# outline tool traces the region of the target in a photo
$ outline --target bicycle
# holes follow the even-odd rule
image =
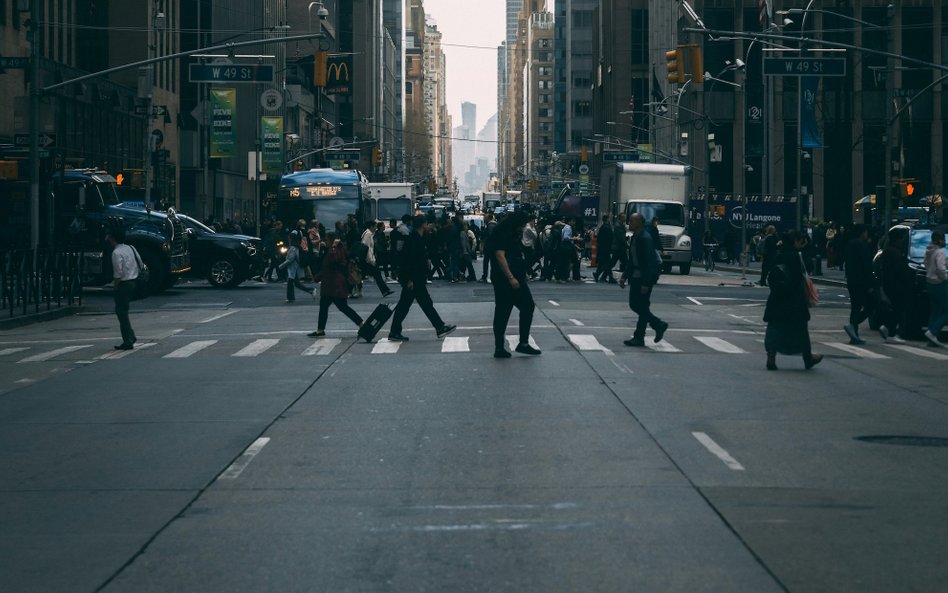
[[[706,271],[713,272],[715,269],[715,259],[714,255],[717,248],[719,244],[704,244],[704,266]]]

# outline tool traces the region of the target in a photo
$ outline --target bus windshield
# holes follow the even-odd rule
[[[315,219],[322,223],[327,228],[332,228],[336,221],[346,222],[349,213],[359,216],[360,208],[360,198],[354,198],[340,198],[316,200],[279,200],[277,209],[278,218],[286,224],[292,224],[294,229],[296,221],[303,220],[308,222]]]
[[[637,212],[643,216],[647,225],[653,218],[658,218],[660,224],[683,227],[685,226],[685,218],[683,205],[678,203],[660,202],[629,202],[626,206],[626,214],[627,216]]]
[[[286,225],[293,229],[299,220],[310,221],[316,219],[328,228],[332,228],[336,221],[346,221],[349,215],[355,215],[361,225],[364,217],[370,214],[365,198],[365,178],[357,171],[336,171],[325,169],[313,170],[284,175],[281,180],[277,198],[277,217]]]

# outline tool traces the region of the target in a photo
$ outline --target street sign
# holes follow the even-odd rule
[[[39,148],[48,148],[56,146],[56,134],[46,133],[39,134]],[[17,133],[14,137],[14,144],[18,147],[28,147],[30,143],[30,135],[27,133]]]
[[[776,76],[846,76],[846,58],[812,58],[790,57],[764,57],[764,74]]]
[[[189,64],[189,81],[195,83],[211,83],[216,82],[239,83],[273,82],[274,78],[274,66],[267,64],[245,65],[236,65],[213,64],[209,65],[199,64]]]
[[[168,110],[167,106],[163,105],[152,105],[151,112],[151,116],[164,116],[168,114]],[[145,115],[147,109],[147,105],[136,105],[134,111],[136,115]]]
[[[604,161],[615,162],[638,162],[638,151],[606,151],[602,153]]]
[[[30,63],[29,57],[0,57],[0,69],[24,69],[29,67]]]

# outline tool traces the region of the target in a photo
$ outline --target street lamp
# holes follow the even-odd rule
[[[145,188],[144,197],[144,208],[151,208],[151,194],[153,174],[152,157],[153,148],[152,144],[153,138],[150,130],[152,118],[154,83],[154,74],[155,68],[154,64],[149,64],[146,68],[146,100],[144,120],[143,156],[144,184]],[[165,14],[157,8],[156,3],[149,29],[148,43],[149,57],[153,58],[157,57],[157,36],[159,32],[164,30],[166,22]]]

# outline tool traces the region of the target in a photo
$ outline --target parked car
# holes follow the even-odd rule
[[[929,314],[929,299],[927,291],[926,271],[924,265],[924,259],[926,250],[931,241],[932,226],[923,226],[911,227],[907,225],[897,225],[890,228],[889,233],[909,233],[909,250],[907,255],[908,265],[913,273],[913,282],[902,331],[902,337],[908,339],[922,339],[924,329],[927,325]],[[877,329],[879,324],[878,319],[875,315],[870,322],[870,328]],[[880,249],[874,258],[880,258],[883,246],[880,242]],[[946,255],[948,255],[948,247],[945,247]]]
[[[187,215],[179,215],[189,235],[189,243],[191,251],[191,266],[190,276],[205,278],[215,287],[234,287],[246,280],[262,272],[264,263],[262,255],[262,242],[260,238],[244,235],[238,235],[217,232],[199,221]]]

